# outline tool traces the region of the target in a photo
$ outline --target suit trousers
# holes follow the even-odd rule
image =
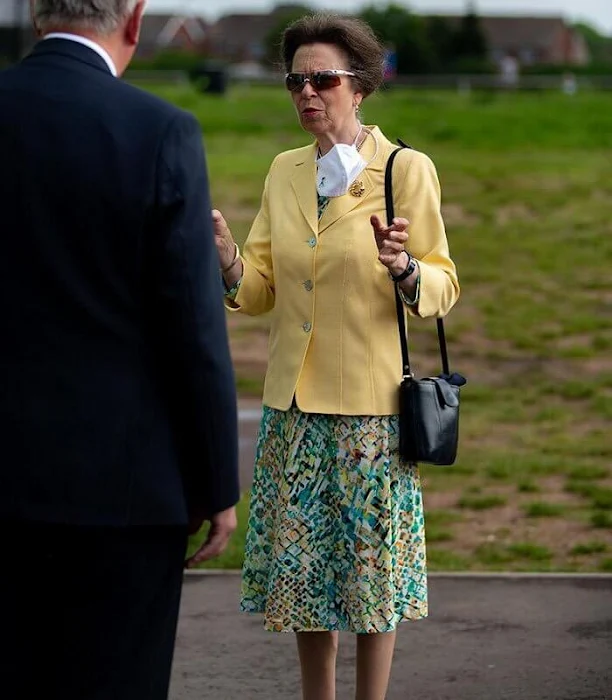
[[[184,527],[107,528],[28,523],[15,520],[0,522],[0,555],[2,562],[0,577],[0,695],[8,700],[30,700],[34,697],[49,700],[167,700],[180,599],[187,534]]]

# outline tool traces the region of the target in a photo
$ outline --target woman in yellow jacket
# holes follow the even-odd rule
[[[385,223],[384,175],[387,159],[395,147],[376,126],[362,126],[357,118],[360,104],[382,81],[383,50],[368,26],[358,20],[318,14],[297,21],[285,31],[282,49],[288,87],[302,127],[316,138],[314,144],[277,155],[266,178],[261,206],[241,254],[220,211],[212,212],[228,308],[255,316],[273,309],[262,421],[258,443],[242,584],[242,610],[263,613],[267,630],[297,632],[304,700],[327,700],[335,697],[335,664],[338,630],[357,633],[357,699],[378,700],[386,696],[397,623],[427,616],[427,593],[424,522],[420,482],[416,465],[401,463],[398,456],[398,391],[402,366],[393,287],[398,284],[408,314],[425,317],[446,315],[460,294],[440,212],[440,190],[434,166],[424,154],[406,149],[395,160],[393,191],[397,218]]]

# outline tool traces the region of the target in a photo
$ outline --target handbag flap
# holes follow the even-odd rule
[[[440,404],[453,408],[458,407],[459,405],[458,388],[454,387],[445,380],[439,377],[433,377],[429,379],[434,383]]]

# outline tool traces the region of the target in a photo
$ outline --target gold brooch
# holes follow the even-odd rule
[[[357,180],[353,182],[349,189],[350,194],[356,197],[360,197],[364,194],[365,190],[364,186],[362,181]]]

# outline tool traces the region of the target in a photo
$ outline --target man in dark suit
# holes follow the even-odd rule
[[[42,39],[20,64],[0,74],[0,416],[0,694],[8,700],[161,700],[167,696],[188,530],[211,522],[208,540],[191,563],[220,554],[235,526],[235,504],[238,500],[236,395],[226,332],[218,258],[214,244],[206,167],[198,123],[192,116],[117,79],[129,63],[137,43],[143,8],[142,0],[33,0],[33,19]]]

